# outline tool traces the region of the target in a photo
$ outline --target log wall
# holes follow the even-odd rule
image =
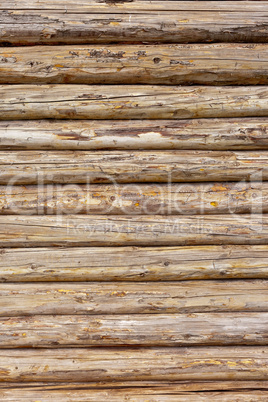
[[[0,400],[33,402],[118,401],[239,401],[268,401],[268,367],[267,350],[268,310],[268,30],[267,1],[219,1],[75,0],[2,0],[0,6]]]

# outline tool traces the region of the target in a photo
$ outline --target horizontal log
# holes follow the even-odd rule
[[[51,121],[47,120],[31,121],[0,121],[0,149],[58,149],[62,150],[67,149],[77,150],[120,149],[158,149],[162,150],[166,149],[223,150],[261,150],[268,149],[268,118],[249,118],[237,119],[233,119],[169,120],[135,120],[127,121],[123,120],[89,121],[83,120],[78,123],[72,120],[64,121]]]
[[[223,85],[245,85],[268,84],[268,44],[236,44],[188,45],[138,45],[74,46],[52,46],[18,47],[4,48],[0,49],[0,84],[88,84],[169,84],[176,85],[180,84]]]
[[[192,402],[206,401],[210,399],[217,402],[229,402],[230,400],[238,402],[267,401],[268,394],[264,391],[226,392],[184,392],[174,391],[173,387],[161,387],[157,390],[138,388],[122,389],[92,390],[84,389],[86,385],[82,384],[81,389],[75,390],[63,390],[47,391],[43,390],[39,391],[34,389],[28,390],[22,386],[17,389],[10,387],[4,390],[0,390],[0,396],[2,401],[20,401],[35,402],[38,400],[54,400],[58,402],[80,402],[87,401],[102,402],[108,399],[112,402],[118,402],[124,400],[140,402],[146,402],[150,397],[153,401],[158,400],[170,402],[185,402],[185,400]]]
[[[147,183],[156,182],[163,183],[182,182],[247,181],[257,181],[268,180],[268,151],[247,152],[239,151],[199,151],[187,150],[159,151],[106,151],[30,151],[0,151],[0,184],[4,185],[8,184],[8,192],[14,185],[25,184],[62,184],[67,183],[76,184],[113,183],[116,187],[117,183]],[[138,186],[135,191],[139,191]]]
[[[50,216],[28,216],[18,215],[0,216],[0,247],[38,247],[61,246],[120,246],[129,245],[140,246],[169,246],[190,245],[247,244],[267,244],[268,238],[268,216],[259,214],[246,215],[192,215],[174,216],[164,217],[160,215],[141,216],[129,215],[122,216],[80,215]]]
[[[55,248],[19,249],[2,249],[0,255],[0,282],[64,282],[73,281],[77,282],[94,281],[123,281],[127,282],[148,281],[170,281],[216,279],[243,279],[268,279],[268,246],[204,246],[182,247],[140,247],[127,247],[105,248],[105,253],[102,247]]]
[[[268,212],[268,182],[235,183],[212,183],[190,183],[163,185],[145,184],[108,185],[71,185],[19,186],[0,186],[0,214],[29,215],[93,214],[108,215],[136,215],[151,214],[170,215],[193,214],[217,214],[240,213],[253,213]]]
[[[22,285],[16,283],[0,284],[0,316],[9,317],[56,314],[61,315],[79,315],[83,314],[92,315],[112,314],[116,315],[127,314],[155,314],[182,313],[186,314],[211,312],[268,312],[268,282],[264,280],[238,280],[236,281],[209,281],[203,282],[197,281],[154,283],[72,283],[30,283]]]
[[[1,3],[1,30],[0,45],[53,44],[70,44],[128,42],[170,42],[177,43],[220,42],[267,42],[267,2],[249,2],[244,6],[243,2],[227,2],[223,5],[218,2],[202,3],[197,7],[193,1],[175,2],[176,1],[155,2],[146,1],[126,2],[110,5],[116,2],[104,1],[102,5],[97,1],[79,4],[73,1],[62,4],[62,2],[48,2],[35,0],[28,3],[14,1]]]
[[[158,393],[164,393],[168,389],[172,395],[186,392],[189,394],[193,391],[197,396],[200,391],[206,391],[219,392],[223,391],[234,392],[237,394],[259,390],[258,392],[267,391],[268,385],[266,380],[256,381],[252,380],[246,381],[233,381],[229,380],[225,381],[163,381],[152,381],[144,380],[142,381],[131,381],[95,382],[89,381],[84,383],[47,382],[35,382],[29,383],[25,382],[21,383],[11,382],[0,382],[0,395],[8,390],[13,390],[15,392],[23,389],[25,392],[36,391],[52,391],[71,392],[82,391],[89,392],[101,390],[106,392],[111,390],[126,391],[137,392],[139,396],[139,391],[144,391],[144,394],[154,395],[158,395]],[[38,396],[40,397],[40,392]]]
[[[11,317],[0,318],[0,338],[1,348],[11,348],[34,347],[48,348],[71,347],[136,345],[153,346],[222,345],[267,345],[268,313],[210,313],[202,314],[140,315],[116,315],[98,316],[78,315],[53,316]]]
[[[1,366],[0,377],[1,381],[16,382],[36,382],[40,381],[67,382],[110,381],[155,380],[171,381],[176,380],[184,381],[189,380],[203,381],[248,380],[266,380],[268,367],[267,347],[257,346],[249,346],[233,347],[208,347],[182,348],[178,347],[144,348],[98,348],[64,349],[36,349],[1,349],[0,354]]]
[[[198,1],[198,3],[193,1],[186,1],[182,0],[178,1],[170,0],[165,0],[165,6],[161,0],[130,0],[123,2],[119,0],[112,1],[102,0],[91,0],[89,3],[88,0],[81,0],[78,5],[76,0],[67,0],[63,3],[59,0],[2,0],[0,6],[0,10],[40,10],[58,10],[59,12],[94,13],[102,12],[106,14],[122,12],[138,14],[142,14],[146,11],[148,13],[152,13],[160,11],[207,11],[241,11],[241,13],[248,11],[263,11],[268,2],[256,0],[248,1],[244,4],[239,4],[239,1]]]
[[[0,120],[62,119],[169,119],[180,119],[226,117],[268,117],[268,104],[267,100],[268,92],[267,86],[248,86],[232,87],[208,86],[198,87],[184,86],[121,85],[78,85],[53,84],[49,85],[0,85],[0,95],[1,99],[0,110]]]

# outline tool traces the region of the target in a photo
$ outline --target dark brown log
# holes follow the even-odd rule
[[[244,118],[242,119],[221,119],[157,120],[135,120],[81,121],[77,125],[77,121],[51,121],[47,120],[31,121],[0,121],[0,149],[57,149],[62,150],[66,149],[79,150],[137,149],[150,150],[156,149],[163,150],[167,149],[220,150],[261,150],[268,149],[268,118]]]
[[[99,1],[78,3],[74,1],[63,2],[43,1],[34,0],[29,2],[10,1],[5,0],[1,4],[0,44],[4,45],[49,44],[68,44],[130,42],[171,42],[175,43],[224,42],[267,42],[267,2],[241,2],[234,1],[218,2],[200,2],[199,6],[192,1],[149,1],[117,2],[105,1],[101,3]]]
[[[0,120],[62,119],[124,119],[182,119],[228,117],[268,117],[268,104],[267,100],[268,86],[242,86],[238,87],[208,86],[197,87],[185,86],[117,85],[56,85],[1,85],[0,90],[1,103],[0,108]]]
[[[52,46],[18,47],[4,48],[0,49],[0,84],[6,84],[94,84],[179,84],[224,85],[245,85],[268,84],[268,45],[262,44],[235,44],[191,45],[143,45],[69,46]]]
[[[177,347],[145,348],[119,348],[45,349],[16,349],[1,349],[0,354],[1,365],[0,376],[1,381],[16,382],[38,382],[42,381],[55,382],[84,383],[90,381],[130,381],[134,380],[193,381],[221,381],[230,380],[234,381],[267,380],[268,361],[267,356],[267,347],[248,346],[232,347],[206,347],[184,348]]]
[[[0,316],[9,317],[56,314],[61,315],[79,315],[83,314],[92,315],[114,314],[118,315],[125,314],[169,314],[182,313],[186,314],[216,312],[268,312],[268,282],[264,280],[238,280],[236,281],[208,281],[204,282],[196,281],[153,283],[84,283],[80,284],[74,283],[36,283],[20,284],[12,283],[0,285]]]
[[[258,279],[268,279],[268,246],[204,246],[182,247],[140,247],[127,247],[105,248],[105,253],[102,247],[76,248],[1,249],[0,258],[0,282],[7,282],[60,282],[73,281],[77,282],[94,281],[127,281],[131,282],[144,281],[176,281],[196,279],[200,280],[209,279]],[[206,281],[205,283],[199,286],[206,286]]]
[[[155,346],[220,345],[267,345],[268,313],[229,313],[219,313],[147,315],[113,315],[97,316],[79,315],[52,316],[48,315],[44,316],[20,317],[6,317],[0,318],[0,343],[2,348],[40,347],[45,348],[73,347],[134,345]]]

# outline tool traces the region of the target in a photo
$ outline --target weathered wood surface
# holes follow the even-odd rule
[[[260,2],[230,2],[208,2],[200,2],[199,6],[191,1],[178,2],[172,1],[159,2],[140,1],[132,2],[123,2],[119,5],[112,2],[94,2],[79,4],[75,2],[48,2],[12,2],[4,1],[1,5],[0,44],[4,45],[47,44],[71,44],[94,43],[127,42],[176,42],[180,43],[219,42],[267,42],[268,22],[266,12],[268,3],[264,1]]]
[[[250,279],[268,279],[268,246],[250,246],[204,246],[182,247],[140,247],[119,247],[115,248],[105,247],[105,253],[102,247],[92,247],[86,248],[80,247],[66,248],[2,249],[0,255],[0,282],[64,282],[73,281],[77,282],[96,281],[104,282],[111,281],[135,282],[140,281],[170,281],[216,279],[237,279],[241,278]],[[206,283],[200,283],[200,286],[206,286]]]
[[[135,149],[152,150],[156,149],[163,150],[167,149],[222,150],[261,150],[268,149],[268,118],[236,118],[223,119],[163,120],[126,120],[90,121],[83,120],[78,123],[72,120],[64,121],[43,120],[31,121],[0,121],[0,149],[57,149],[90,150]]]
[[[199,87],[191,86],[113,85],[80,85],[52,84],[50,85],[0,85],[0,120],[26,120],[47,118],[66,119],[179,119],[226,117],[268,117],[268,86],[242,86],[238,87],[210,86],[203,86]]]
[[[77,316],[71,315],[59,316],[43,315],[35,315],[31,317],[6,317],[0,318],[0,340],[1,348],[14,348],[35,347],[48,348],[71,347],[137,345],[154,346],[239,345],[267,345],[268,313],[233,313],[186,314],[144,315],[115,315],[95,316],[81,315]]]
[[[92,390],[84,389],[85,385],[81,389],[75,390],[59,390],[49,391],[43,390],[39,391],[34,388],[30,390],[24,388],[23,385],[17,389],[10,387],[0,391],[0,396],[2,401],[17,401],[38,402],[44,402],[49,400],[53,400],[59,402],[80,402],[87,401],[102,402],[106,400],[113,402],[120,402],[124,401],[137,402],[148,402],[148,397],[151,402],[165,401],[170,402],[186,402],[184,401],[195,402],[212,400],[218,402],[230,402],[230,400],[238,402],[246,402],[267,401],[268,393],[264,391],[224,392],[188,392],[184,393],[173,389],[172,385],[167,387],[161,387],[157,390],[138,388],[133,387],[128,389]]]
[[[71,11],[78,13],[97,13],[102,12],[106,14],[112,13],[117,13],[121,11],[132,14],[142,14],[146,11],[147,15],[159,11],[205,11],[206,13],[212,11],[239,11],[242,13],[252,11],[264,11],[264,7],[268,2],[259,0],[247,1],[243,4],[238,1],[198,1],[198,3],[194,1],[186,1],[182,0],[178,1],[171,0],[163,2],[159,0],[131,0],[123,1],[117,0],[113,1],[105,0],[81,0],[78,5],[77,0],[67,0],[63,3],[59,0],[2,0],[0,6],[0,10],[32,10],[50,10],[57,10],[60,12],[68,13]]]
[[[126,245],[143,246],[169,246],[190,245],[253,244],[267,244],[268,238],[268,216],[260,214],[230,215],[190,215],[164,217],[160,215],[141,216],[131,215],[118,216],[112,215],[108,217],[99,215],[32,216],[14,215],[0,216],[0,247],[31,247],[64,246],[122,246]]]
[[[260,181],[268,179],[268,151],[262,151],[196,151],[192,150],[148,151],[47,151],[0,151],[0,184],[4,185],[8,184],[8,192],[11,186],[22,184],[62,184],[66,183],[77,184],[111,183],[115,185],[122,183],[146,183],[157,182],[161,183],[184,182],[243,181]]]
[[[268,182],[239,182],[215,183],[186,183],[166,185],[162,184],[90,185],[63,185],[27,186],[0,186],[0,214],[45,215],[63,214],[138,215],[150,215],[154,214],[167,215],[198,214],[258,213],[268,212]]]
[[[203,44],[186,45],[133,45],[77,46],[52,46],[18,47],[4,48],[0,49],[0,84],[59,84],[63,83],[74,84],[194,84],[221,85],[245,85],[268,84],[268,44],[222,44],[204,45]]]
[[[268,280],[238,280],[236,281],[208,281],[204,282],[196,281],[153,283],[146,282],[142,283],[66,283],[62,284],[56,283],[29,283],[21,285],[17,283],[0,284],[0,302],[1,308],[0,317],[9,317],[56,314],[61,315],[79,315],[84,314],[91,315],[114,314],[171,314],[182,313],[186,314],[216,312],[268,312]]]
[[[98,382],[89,381],[85,383],[74,382],[70,383],[60,382],[25,382],[21,383],[13,382],[0,382],[0,394],[12,389],[15,392],[19,390],[23,390],[27,392],[33,391],[56,391],[69,392],[82,391],[82,390],[91,392],[101,390],[105,391],[116,390],[121,391],[123,388],[125,391],[138,392],[144,390],[145,396],[147,392],[148,395],[158,395],[157,393],[164,393],[168,389],[173,394],[177,395],[177,393],[208,391],[217,392],[225,391],[245,394],[245,390],[250,393],[255,390],[260,390],[258,392],[267,391],[268,387],[267,381],[263,380],[257,381],[252,380],[246,381],[241,380],[237,381],[226,380],[224,381],[171,381],[152,381],[145,380],[141,381],[118,381],[108,382],[104,381]]]
[[[30,390],[26,389],[22,386],[17,389],[10,387],[4,390],[0,390],[0,396],[2,401],[18,401],[37,402],[35,401],[44,402],[50,400],[61,402],[80,402],[87,401],[102,402],[106,400],[113,402],[129,401],[132,402],[147,402],[149,397],[151,402],[165,401],[170,402],[186,402],[184,401],[195,402],[212,400],[218,402],[230,402],[230,400],[238,402],[246,402],[267,401],[268,393],[264,391],[226,392],[187,392],[185,393],[174,390],[172,386],[167,387],[163,387],[156,390],[137,388],[104,390],[84,390],[84,386],[77,390],[61,390],[49,391],[43,390],[39,391],[34,389]]]
[[[38,349],[27,350],[23,349],[1,349],[0,354],[1,366],[0,377],[1,381],[16,382],[36,382],[40,381],[57,382],[68,382],[109,381],[156,380],[170,381],[174,380],[209,381],[241,380],[248,381],[267,380],[268,361],[267,356],[267,347],[257,346],[245,346],[235,347],[229,346],[227,347],[178,347],[126,348],[80,348]]]

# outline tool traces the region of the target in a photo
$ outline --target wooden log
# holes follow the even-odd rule
[[[0,85],[0,95],[1,99],[0,110],[0,120],[62,119],[139,119],[180,119],[226,117],[268,117],[268,104],[267,100],[268,92],[267,86],[244,86],[236,87],[204,86],[198,87],[184,86],[121,85],[78,85],[53,84],[49,85]]]
[[[12,151],[0,151],[0,184],[8,186],[7,192],[13,191],[12,186],[22,184],[62,184],[66,183],[75,184],[83,184],[112,183],[116,185],[122,183],[150,183],[155,182],[162,183],[183,182],[246,181],[257,181],[268,180],[268,151],[251,152],[235,151],[195,151],[191,150],[185,151],[172,151],[111,151],[107,152],[99,151]],[[80,191],[79,187],[75,187],[76,191]],[[136,186],[136,192],[141,190]]]
[[[72,349],[68,348],[50,349],[4,349],[0,351],[1,364],[0,379],[7,382],[36,382],[40,381],[67,382],[109,381],[156,380],[172,381],[177,380],[184,381],[189,380],[194,381],[223,381],[232,379],[234,381],[267,380],[268,361],[267,356],[267,347],[257,346],[231,347],[209,347],[182,348],[178,347],[144,348],[80,348]]]
[[[161,387],[157,390],[131,388],[127,390],[123,389],[91,390],[84,390],[84,384],[81,389],[75,390],[71,390],[39,391],[34,389],[28,390],[22,386],[17,389],[10,388],[0,391],[1,401],[21,401],[34,402],[39,401],[54,400],[58,402],[82,402],[87,401],[102,402],[109,399],[112,402],[118,402],[124,400],[140,402],[147,402],[149,397],[151,401],[184,402],[186,400],[190,402],[212,400],[218,402],[229,402],[230,400],[238,402],[267,401],[268,395],[266,391],[224,392],[204,392],[196,393],[186,392],[184,393],[173,390],[173,387]]]
[[[141,216],[129,215],[122,216],[80,215],[50,216],[28,216],[18,215],[0,216],[0,247],[38,247],[61,246],[122,246],[126,245],[145,246],[169,246],[188,245],[251,244],[267,244],[268,238],[268,216],[259,214],[246,215],[206,215],[202,216],[196,215],[190,215],[164,217],[160,215]]]
[[[58,316],[42,315],[27,317],[6,317],[0,318],[0,338],[1,348],[14,348],[35,347],[48,348],[71,347],[140,345],[150,346],[225,345],[267,345],[268,313],[243,313],[219,313],[147,315],[107,315],[103,316],[73,315]]]
[[[67,44],[132,42],[170,42],[174,43],[225,42],[267,42],[267,18],[266,14],[267,2],[249,2],[245,5],[241,2],[228,1],[223,5],[218,2],[203,2],[198,6],[193,1],[174,2],[176,1],[155,2],[145,1],[125,2],[121,3],[106,1],[101,5],[99,1],[78,3],[74,1],[58,2],[32,1],[28,3],[15,1],[9,2],[5,0],[1,6],[0,45]]]
[[[186,400],[190,402],[211,400],[221,402],[229,402],[230,400],[238,402],[267,401],[268,393],[263,391],[228,392],[220,392],[184,393],[173,391],[173,389],[163,387],[156,391],[150,389],[146,390],[133,388],[126,390],[123,389],[119,390],[85,390],[81,389],[73,391],[62,391],[58,390],[54,391],[46,391],[26,390],[23,386],[19,389],[10,388],[0,392],[1,400],[4,401],[23,401],[32,402],[43,400],[54,400],[58,402],[80,402],[87,401],[102,402],[109,399],[112,402],[118,402],[124,400],[140,402],[147,402],[149,397],[153,401],[182,402]]]
[[[133,185],[129,184],[123,185],[56,185],[34,186],[0,186],[0,214],[28,215],[81,214],[112,215],[128,215],[157,214],[164,215],[250,213],[268,212],[268,182],[217,183],[190,183],[163,185],[164,184]]]
[[[9,317],[56,314],[61,315],[79,315],[84,314],[91,315],[114,314],[169,314],[181,313],[186,314],[216,312],[268,312],[268,289],[266,280],[240,280],[238,281],[208,281],[204,282],[196,281],[153,283],[66,283],[62,284],[56,283],[28,283],[23,285],[16,283],[0,284],[0,316]]]
[[[90,150],[147,149],[151,150],[156,149],[163,150],[167,149],[222,150],[263,150],[268,149],[268,118],[258,118],[224,119],[162,120],[128,120],[80,121],[78,125],[76,121],[51,121],[47,120],[31,121],[0,121],[0,149],[50,149]]]
[[[176,85],[180,84],[223,85],[245,85],[268,84],[268,44],[232,44],[195,45],[138,45],[74,46],[55,46],[13,47],[0,49],[0,84],[7,84],[103,84],[169,84]]]
[[[0,282],[39,282],[98,281],[102,282],[115,281],[135,282],[140,281],[173,281],[190,280],[219,279],[268,279],[268,246],[247,246],[204,246],[182,247],[140,247],[127,247],[105,248],[105,253],[102,247],[55,248],[19,249],[2,249],[0,255]]]
[[[77,0],[68,0],[63,3],[59,0],[2,0],[0,6],[0,10],[39,10],[56,10],[60,12],[93,13],[103,12],[105,14],[122,12],[138,14],[142,14],[145,12],[149,14],[160,11],[203,11],[207,12],[214,11],[240,11],[242,12],[255,10],[259,12],[263,11],[267,1],[254,0],[239,4],[239,1],[208,1],[199,1],[195,4],[191,1],[187,1],[181,0],[177,1],[171,0],[165,0],[165,5],[159,0],[135,0],[123,2],[119,0],[111,1],[104,1],[92,0],[89,2],[86,0],[81,0],[78,5]]]
[[[53,392],[57,391],[66,392],[71,392],[82,391],[82,390],[90,392],[100,390],[105,391],[116,390],[120,391],[122,390],[135,392],[144,391],[144,394],[153,395],[157,395],[163,393],[167,390],[172,394],[186,393],[190,395],[193,391],[197,396],[200,391],[220,392],[222,391],[235,392],[236,394],[260,390],[258,392],[267,391],[267,381],[263,380],[259,381],[254,381],[252,380],[246,381],[171,381],[132,381],[94,382],[90,381],[86,383],[42,382],[23,383],[5,382],[0,382],[0,395],[5,395],[4,392],[11,389],[15,392],[22,388],[26,392],[35,391],[39,391],[39,399],[40,397],[40,391],[49,391]]]

